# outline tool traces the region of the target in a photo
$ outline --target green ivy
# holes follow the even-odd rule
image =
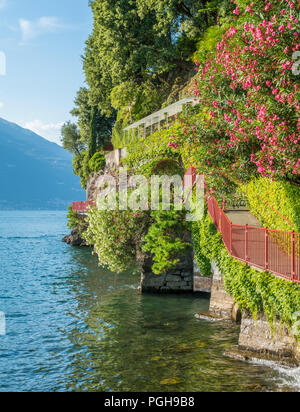
[[[285,181],[275,181],[265,178],[260,178],[253,181],[243,188],[247,195],[251,212],[253,213],[264,226],[271,229],[289,231],[295,230],[296,232],[300,232],[300,188]],[[284,219],[280,216],[283,216],[292,223],[293,227]],[[273,210],[274,208],[278,213]]]
[[[198,224],[193,224],[192,227],[192,235],[194,248],[195,258],[199,272],[202,276],[207,277],[211,276],[212,274],[211,262],[209,258],[202,253],[200,245],[200,237],[199,228]]]
[[[191,243],[187,242],[186,236],[189,229],[189,225],[185,220],[185,212],[172,210],[166,211],[161,210],[152,212],[151,215],[153,222],[147,234],[144,238],[143,252],[150,252],[153,256],[154,263],[152,269],[154,273],[158,275],[169,271],[175,267],[180,261],[180,257],[193,247]]]
[[[128,145],[127,149],[128,153],[127,159],[125,159],[125,162],[128,167],[134,169],[140,173],[149,172],[149,166],[152,167],[159,161],[165,159],[173,159],[178,160],[180,156],[180,152],[168,146],[169,142],[174,140],[174,138],[180,131],[180,123],[176,123],[168,129],[162,129],[154,133],[150,136],[142,138],[138,141]]]
[[[261,312],[265,313],[271,325],[279,317],[282,322],[290,326],[292,325],[294,312],[300,311],[300,285],[282,280],[267,272],[260,272],[231,257],[228,253],[222,241],[221,235],[217,232],[208,213],[203,220],[197,224],[199,233],[200,249],[202,254],[211,261],[215,261],[224,276],[224,282],[226,291],[239,305],[242,310],[246,309],[250,311],[254,318]]]

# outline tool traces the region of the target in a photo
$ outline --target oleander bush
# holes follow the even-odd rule
[[[138,211],[100,210],[92,207],[88,213],[88,228],[84,235],[84,237],[88,245],[93,245],[95,253],[98,255],[100,266],[107,266],[112,272],[119,273],[136,266],[138,250],[141,250],[143,237],[147,231],[149,224],[149,213]]]
[[[251,181],[253,177],[261,176],[277,180],[282,179],[295,182],[299,181],[300,162],[299,157],[300,104],[299,99],[300,92],[299,79],[293,72],[294,53],[300,50],[299,12],[300,5],[297,1],[250,2],[243,0],[235,0],[234,21],[215,47],[208,51],[206,60],[202,55],[197,63],[198,77],[194,91],[199,103],[196,113],[188,117],[182,126],[182,130],[175,136],[174,143],[180,146],[180,151],[184,147],[188,147],[189,157],[201,174],[205,174],[209,187],[223,195],[236,191],[239,185]]]

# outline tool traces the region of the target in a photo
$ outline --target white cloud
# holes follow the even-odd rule
[[[24,128],[28,129],[34,132],[48,140],[52,142],[54,142],[61,145],[60,138],[60,133],[63,122],[55,123],[45,123],[40,120],[33,120],[35,121],[27,122],[24,126]]]
[[[4,107],[4,103],[0,101],[0,109]]]
[[[56,17],[42,17],[37,20],[33,21],[22,19],[19,20],[19,26],[21,31],[22,39],[22,45],[41,35],[49,33],[54,33],[67,27],[60,23]]]

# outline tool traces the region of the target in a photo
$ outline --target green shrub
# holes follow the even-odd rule
[[[93,156],[89,161],[89,168],[91,172],[93,172],[98,173],[99,171],[104,169],[106,163],[104,154],[100,152],[98,152],[93,155]]]
[[[71,230],[76,230],[76,229],[80,232],[81,236],[85,231],[87,228],[87,222],[85,218],[80,216],[75,212],[73,211],[72,206],[69,206],[68,208],[68,212],[69,211],[67,216],[68,220],[67,227]]]
[[[88,245],[93,245],[95,253],[98,255],[100,265],[108,267],[112,272],[120,273],[136,265],[137,257],[137,251],[140,250],[143,236],[146,233],[149,222],[149,214],[145,212],[121,211],[118,210],[114,211],[108,210],[102,211],[92,207],[88,213],[88,228],[84,236]]]
[[[176,267],[179,262],[181,257],[192,247],[190,243],[186,242],[185,239],[189,229],[189,225],[185,220],[185,211],[180,211],[171,210],[169,211],[155,211],[151,213],[151,218],[153,219],[153,223],[144,239],[143,251],[152,253],[154,263],[152,269],[154,273],[158,275],[167,272]]]
[[[73,159],[73,164],[74,174],[75,174],[80,177],[81,181],[81,185],[85,190],[86,188],[88,179],[91,173],[91,171],[89,167],[89,159],[90,161],[89,155],[87,151],[86,151],[79,154],[75,155]]]
[[[132,168],[141,173],[151,174],[152,169],[158,161],[165,159],[173,159],[178,160],[180,156],[180,151],[169,147],[169,141],[174,142],[174,140],[181,129],[179,123],[177,123],[168,129],[162,129],[154,133],[150,136],[142,138],[134,144],[128,146],[128,156],[125,163],[130,168]],[[149,163],[153,163],[150,166]]]
[[[253,213],[264,226],[271,229],[289,231],[295,230],[296,232],[300,232],[300,188],[285,181],[275,181],[265,178],[260,178],[253,181],[245,187],[245,189],[248,199],[251,212]],[[285,218],[292,223],[293,227],[284,219]],[[278,212],[277,214],[274,210]]]

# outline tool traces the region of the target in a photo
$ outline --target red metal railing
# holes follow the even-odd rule
[[[270,272],[276,275],[294,282],[300,283],[300,233],[281,231],[244,225],[239,225],[233,224],[228,218],[213,196],[207,197],[208,211],[217,229],[222,235],[224,244],[231,256],[248,264]]]
[[[83,201],[79,202],[73,202],[72,205],[72,209],[74,212],[81,213],[86,213],[88,210],[90,206],[95,206],[95,202],[93,201]]]

